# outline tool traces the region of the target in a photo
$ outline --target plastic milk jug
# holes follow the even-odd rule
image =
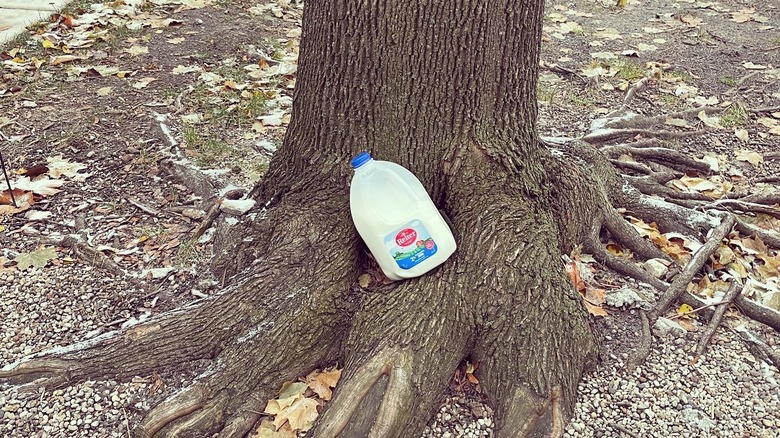
[[[351,163],[355,172],[351,181],[350,198],[350,207],[353,220],[359,233],[386,276],[393,280],[398,280],[420,276],[447,260],[455,252],[456,244],[451,231],[421,183],[409,170],[395,163],[373,160],[369,152],[363,152],[354,158]]]

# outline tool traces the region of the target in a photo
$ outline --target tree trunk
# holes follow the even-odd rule
[[[213,359],[208,371],[190,388],[150,412],[139,429],[143,434],[192,435],[217,432],[226,437],[247,434],[279,384],[335,360],[345,365],[344,379],[310,435],[318,437],[416,437],[423,429],[459,362],[466,357],[480,364],[478,376],[497,410],[497,436],[560,436],[573,407],[577,384],[586,365],[595,357],[595,344],[579,299],[564,274],[559,251],[575,244],[585,225],[572,226],[563,200],[591,205],[592,192],[579,192],[575,177],[563,193],[550,186],[562,180],[548,175],[544,165],[556,162],[536,135],[536,84],[543,1],[430,1],[421,3],[326,0],[306,3],[293,117],[282,146],[273,159],[268,175],[253,193],[264,212],[246,220],[247,235],[228,241],[215,258],[215,268],[237,275],[225,293],[215,299],[80,346],[68,352],[51,353],[4,368],[0,377],[27,380],[48,376],[50,384],[137,373],[201,358]],[[378,159],[397,162],[416,174],[451,221],[459,249],[446,263],[425,276],[365,291],[354,284],[371,263],[348,215],[349,157],[366,148]]]

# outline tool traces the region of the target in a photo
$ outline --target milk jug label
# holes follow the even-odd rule
[[[384,237],[384,242],[386,247],[398,265],[403,269],[410,269],[432,256],[437,252],[437,247],[430,234],[420,220],[415,219]]]

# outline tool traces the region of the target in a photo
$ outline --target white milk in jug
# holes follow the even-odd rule
[[[363,152],[351,161],[355,172],[351,182],[350,197],[350,207],[353,220],[359,233],[386,276],[393,280],[398,280],[420,276],[447,260],[455,251],[456,245],[452,232],[433,203],[420,181],[406,168],[391,162],[373,160],[369,153]]]

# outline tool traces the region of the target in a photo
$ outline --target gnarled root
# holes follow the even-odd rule
[[[139,427],[140,436],[199,436],[221,431],[222,436],[241,436],[253,427],[265,403],[284,380],[292,380],[334,357],[351,311],[348,307],[350,287],[356,277],[353,271],[340,268],[344,264],[358,264],[354,231],[348,226],[347,209],[342,203],[344,198],[334,197],[334,202],[320,204],[319,209],[283,208],[272,219],[285,224],[285,231],[272,237],[273,248],[257,261],[251,271],[233,282],[224,293],[212,299],[174,311],[140,324],[68,348],[37,354],[2,369],[0,379],[15,383],[34,380],[36,385],[55,386],[91,379],[127,377],[204,358],[212,359],[210,366],[191,386],[150,411]],[[325,222],[314,219],[324,213],[335,219]],[[316,223],[327,228],[317,230]],[[332,239],[341,245],[332,245]]]
[[[597,260],[616,272],[652,285],[661,292],[660,302],[647,316],[643,312],[641,344],[628,366],[634,366],[643,361],[650,352],[651,340],[650,326],[677,299],[698,308],[705,306],[702,301],[684,290],[698,273],[706,260],[735,225],[738,231],[759,237],[769,245],[780,249],[780,239],[769,233],[749,225],[722,211],[737,209],[748,212],[757,212],[778,216],[780,212],[775,206],[763,205],[777,202],[777,194],[713,201],[701,196],[687,196],[663,185],[674,173],[651,173],[641,177],[619,176],[609,160],[592,146],[580,142],[561,139],[548,139],[547,146],[556,151],[546,165],[557,190],[553,207],[558,218],[563,252],[567,252],[579,244]],[[669,259],[636,232],[615,210],[617,207],[648,222],[656,222],[662,232],[674,231],[705,240],[705,244],[675,278],[671,285],[651,275],[633,261],[610,253],[600,242],[599,235],[603,227],[615,240],[638,257],[640,261],[652,258]],[[653,140],[644,145],[652,148],[629,148],[625,145],[606,147],[607,151],[613,153],[634,153],[638,156],[663,160],[672,157],[679,160],[676,166],[689,167],[702,172],[701,164],[692,165],[691,160],[682,160],[678,153],[664,149],[653,149],[658,143]],[[746,316],[780,330],[780,313],[737,294],[734,302]],[[586,198],[603,200],[590,205],[577,202],[583,191]],[[586,164],[593,171],[589,174],[578,170],[582,165],[573,166],[574,159]],[[647,195],[665,195],[669,202]],[[705,309],[704,315],[713,315],[713,309]],[[713,210],[709,215],[698,210]]]
[[[315,431],[315,436],[335,437],[342,433],[346,436],[394,437],[405,425],[412,412],[411,407],[414,403],[415,392],[413,386],[414,357],[408,350],[395,347],[385,347],[354,371],[338,390],[337,396],[321,419]],[[364,413],[376,411],[373,417]]]

